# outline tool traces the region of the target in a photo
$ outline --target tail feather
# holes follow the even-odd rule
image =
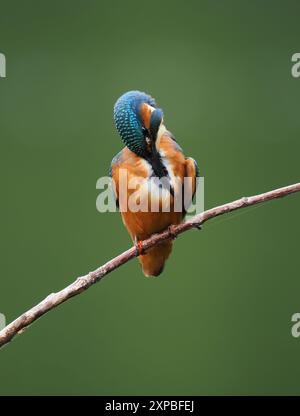
[[[172,250],[172,241],[168,240],[150,249],[146,254],[139,256],[139,260],[141,264],[144,274],[149,277],[152,276],[157,276],[161,274],[164,268],[164,265]]]

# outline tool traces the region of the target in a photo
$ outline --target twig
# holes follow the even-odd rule
[[[57,293],[52,293],[37,305],[30,309],[8,325],[0,332],[0,347],[8,343],[16,334],[23,332],[26,328],[40,317],[54,308],[72,297],[77,295],[84,291],[94,284],[101,280],[106,275],[138,255],[136,247],[134,246],[106,263],[102,266],[84,276],[78,278],[71,284]],[[161,233],[152,235],[149,239],[143,241],[140,248],[144,251],[163,241],[174,237],[192,228],[198,228],[205,222],[210,219],[239,209],[285,196],[300,191],[300,182],[292,185],[277,189],[261,194],[249,197],[244,197],[235,201],[210,209],[199,214],[182,224],[175,225]]]

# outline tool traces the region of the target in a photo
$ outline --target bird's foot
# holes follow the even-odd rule
[[[198,230],[202,230],[202,225],[200,224],[198,224],[194,227]]]
[[[171,225],[168,227],[168,231],[171,239],[175,240],[177,238],[176,227],[177,226]]]
[[[134,242],[137,253],[137,256],[143,255],[144,253],[143,245],[143,241],[142,240],[138,240],[135,236],[135,238]]]

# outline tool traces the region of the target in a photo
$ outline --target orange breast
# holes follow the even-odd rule
[[[161,200],[158,207],[158,212],[151,212],[151,199],[153,196],[153,191],[149,192],[149,183],[151,180],[152,168],[150,164],[127,148],[124,148],[117,162],[112,168],[112,176],[116,187],[115,191],[118,199],[123,222],[127,229],[133,241],[138,240],[143,240],[149,237],[154,233],[162,231],[172,224],[178,224],[182,222],[184,215],[182,212],[175,212],[172,196],[170,199],[170,212],[162,212]],[[176,188],[176,177],[178,182],[182,184],[186,171],[186,160],[181,150],[174,140],[166,133],[159,138],[157,144],[157,148],[161,154],[162,160],[168,171],[172,183]],[[139,256],[139,260],[146,276],[158,276],[162,271],[166,260],[170,255],[172,248],[172,241],[166,241],[149,250],[146,254]],[[146,212],[141,209],[133,213],[128,204],[138,188],[130,187],[131,180],[138,181],[148,204]],[[150,110],[145,107],[143,115],[146,122],[150,116]],[[126,187],[126,198],[122,197],[122,191]],[[126,180],[124,185],[124,174]]]
[[[162,212],[162,207],[160,202],[159,206],[159,212],[151,212],[151,194],[148,195],[148,208],[147,212],[138,211],[134,212],[131,211],[128,202],[134,200],[134,194],[138,187],[132,189],[130,186],[132,180],[137,181],[144,190],[143,195],[148,192],[147,188],[152,171],[150,164],[126,148],[122,151],[122,155],[119,165],[113,168],[112,176],[116,184],[116,191],[123,221],[133,240],[136,239],[145,239],[154,233],[162,231],[172,224],[177,224],[181,222],[183,217],[181,212],[174,212],[173,200],[170,196],[170,212]],[[185,173],[185,159],[181,151],[179,151],[171,138],[165,135],[159,140],[159,151],[161,151],[163,156],[163,160],[172,176],[177,176],[180,182],[182,181]],[[126,187],[127,194],[126,199],[122,197],[124,194],[124,174],[126,175]],[[123,179],[119,176],[120,172]],[[142,209],[146,208],[144,204]]]

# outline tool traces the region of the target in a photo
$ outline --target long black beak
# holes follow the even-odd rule
[[[149,162],[151,163],[155,176],[161,178],[165,177],[169,179],[169,187],[162,181],[162,186],[169,190],[170,194],[174,197],[174,190],[171,184],[168,172],[165,166],[162,162],[160,155],[156,147],[156,142],[158,131],[163,120],[163,114],[162,110],[158,108],[153,111],[151,117],[150,122],[150,126],[148,130],[149,137],[150,139],[151,155],[149,158]]]

